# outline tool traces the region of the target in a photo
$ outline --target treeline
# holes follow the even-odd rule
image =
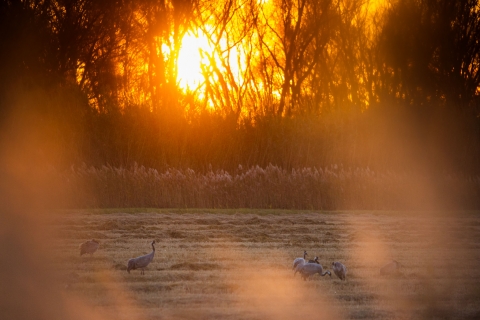
[[[9,123],[31,133],[41,161],[59,168],[75,165],[128,167],[135,163],[159,170],[189,168],[203,172],[222,169],[232,172],[240,165],[246,167],[274,165],[284,169],[338,165],[404,173],[423,172],[431,176],[448,172],[478,175],[480,166],[480,10],[478,1],[407,0],[403,1],[298,0],[225,0],[221,2],[210,0],[24,0],[0,2],[0,104],[3,125]],[[195,89],[180,87],[178,62],[183,40],[186,34],[196,35],[209,45],[201,50],[201,81]]]

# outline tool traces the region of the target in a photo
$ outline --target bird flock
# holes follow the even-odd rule
[[[294,258],[292,270],[294,270],[294,277],[298,272],[305,281],[312,276],[318,273],[321,276],[329,275],[331,278],[331,272],[327,270],[324,271],[323,267],[320,263],[317,256],[312,260],[305,260],[308,255],[307,251],[305,250],[302,257]],[[396,275],[400,274],[400,268],[403,266],[398,262],[394,260],[384,266],[380,268],[380,275],[385,276],[392,275]],[[333,272],[341,281],[346,281],[347,267],[343,263],[336,261],[331,263]]]
[[[307,260],[308,253],[305,249],[302,257],[294,258],[292,270],[294,270],[294,277],[298,272],[303,279],[305,281],[317,273],[321,276],[329,275],[331,278],[331,273],[329,270],[325,270],[319,261],[319,257],[315,255],[314,259]],[[155,239],[150,244],[153,250],[148,254],[129,259],[127,262],[127,269],[128,274],[132,270],[140,269],[143,276],[145,273],[145,268],[153,261],[155,253]],[[94,239],[81,243],[79,247],[80,251],[80,257],[84,254],[90,254],[91,257],[99,248],[99,242]],[[391,275],[398,275],[402,266],[399,262],[394,260],[380,268],[380,275],[384,276]],[[341,281],[346,281],[347,267],[340,262],[336,261],[331,263],[333,272]]]
[[[331,272],[327,270],[324,273],[322,265],[319,263],[317,255],[313,260],[306,260],[306,256],[309,254],[305,251],[304,252],[303,258],[296,258],[293,263],[294,277],[298,272],[305,281],[310,277],[317,273],[322,276],[329,275],[331,278]]]

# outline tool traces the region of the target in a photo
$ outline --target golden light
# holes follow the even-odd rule
[[[225,36],[220,39],[211,39],[200,30],[195,33],[190,31],[184,36],[178,57],[177,68],[177,86],[185,91],[195,91],[195,96],[201,100],[207,98],[206,105],[213,108],[215,104],[211,101],[212,97],[206,97],[206,82],[220,86],[222,84],[228,87],[230,98],[236,100],[237,88],[243,86],[244,82],[244,73],[246,69],[246,58],[242,51],[242,44],[238,43],[233,46]]]
[[[200,51],[203,50],[209,52],[213,51],[206,36],[202,33],[200,33],[196,36],[189,32],[184,36],[178,58],[178,70],[177,81],[180,88],[194,90],[201,86],[204,80],[202,73],[202,64],[208,63],[204,57],[203,60]]]

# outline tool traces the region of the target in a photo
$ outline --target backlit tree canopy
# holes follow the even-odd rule
[[[415,102],[442,101],[469,105],[477,98],[479,85],[480,15],[478,1],[454,1],[414,0],[399,1],[291,0],[115,0],[100,1],[88,0],[57,1],[48,0],[4,1],[2,5],[2,43],[13,50],[4,50],[2,62],[8,66],[12,59],[29,70],[38,69],[57,75],[67,82],[74,82],[86,93],[92,106],[104,111],[113,107],[121,109],[129,105],[146,105],[154,112],[164,112],[206,109],[239,116],[250,114],[268,114],[290,115],[300,112],[320,111],[352,104],[361,110],[384,99],[398,99]],[[15,51],[15,57],[7,55]]]
[[[220,167],[244,164],[278,165],[285,167],[338,163],[369,166],[381,163],[404,168],[407,159],[418,158],[407,163],[418,163],[424,159],[433,159],[444,167],[451,163],[466,163],[474,169],[480,161],[478,120],[480,113],[480,6],[478,1],[402,0],[102,0],[8,0],[0,2],[0,101],[4,111],[10,106],[8,98],[17,84],[73,90],[78,100],[57,104],[52,114],[63,127],[56,127],[74,159],[123,165],[135,161],[155,167],[159,164],[206,167],[212,162]]]

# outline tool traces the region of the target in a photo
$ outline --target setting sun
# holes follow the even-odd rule
[[[200,86],[204,80],[202,73],[202,64],[206,64],[205,58],[202,58],[201,51],[212,51],[207,38],[203,33],[200,33],[196,36],[189,32],[184,36],[178,59],[178,73],[177,80],[180,87],[187,90],[189,89],[194,90]]]
[[[238,84],[243,81],[242,67],[245,62],[245,56],[238,52],[238,44],[234,46],[228,45],[227,40],[223,38],[216,44],[219,48],[215,48],[210,40],[202,31],[198,31],[196,35],[191,32],[189,32],[184,36],[178,57],[178,67],[177,82],[180,88],[187,90],[197,90],[199,98],[203,96],[206,91],[202,87],[207,80],[212,83],[228,82],[227,86],[230,86],[232,81]],[[223,75],[230,71],[231,78],[219,80],[218,70],[221,70]]]

